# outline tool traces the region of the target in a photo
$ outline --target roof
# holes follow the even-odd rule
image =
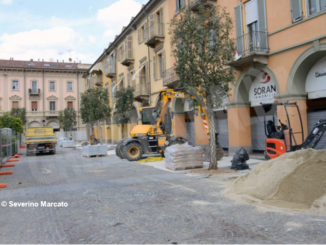
[[[11,60],[1,60],[0,58],[0,68],[22,68],[37,69],[58,70],[78,70],[85,71],[91,66],[89,65],[82,64],[76,63],[54,62],[40,61],[31,61]]]

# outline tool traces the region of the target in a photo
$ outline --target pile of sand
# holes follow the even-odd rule
[[[326,150],[320,150],[306,149],[282,155],[276,159],[261,163],[249,173],[237,179],[230,187],[229,194],[239,196],[248,200],[259,202],[263,204],[292,209],[326,209]]]

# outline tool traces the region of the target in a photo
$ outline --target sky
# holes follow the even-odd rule
[[[9,59],[12,57],[16,60],[32,60],[56,61],[58,60],[68,62],[69,58],[75,61],[89,64],[93,64],[96,60],[114,39],[115,35],[121,34],[122,27],[128,25],[132,16],[136,16],[141,8],[142,4],[146,4],[147,0],[53,0],[0,0],[0,59]]]

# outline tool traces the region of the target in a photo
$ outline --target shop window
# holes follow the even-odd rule
[[[38,110],[38,106],[37,101],[32,101],[32,111],[37,111]]]

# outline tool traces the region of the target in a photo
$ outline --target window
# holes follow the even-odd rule
[[[324,10],[326,9],[326,0],[308,0],[308,11],[309,15],[311,15]]]
[[[32,101],[32,111],[37,111],[38,106],[37,105],[37,101]]]
[[[51,91],[55,91],[55,82],[54,81],[50,81],[49,86],[49,90]]]
[[[73,108],[73,102],[72,101],[68,101],[67,104],[67,108]]]
[[[19,102],[17,101],[13,101],[12,104],[12,108],[19,108]]]
[[[183,0],[176,0],[176,13],[177,13],[185,7],[185,1]]]
[[[32,92],[35,92],[33,93],[37,92],[37,81],[32,81],[31,84],[32,88]]]
[[[18,81],[12,81],[12,89],[14,90],[18,90],[19,89],[19,85]]]
[[[55,111],[56,110],[55,101],[50,101],[50,111]]]
[[[158,78],[160,78],[164,77],[165,71],[165,65],[164,50],[163,52],[157,55],[157,60],[158,62],[157,67],[158,71],[157,75],[158,73]]]
[[[251,52],[256,51],[255,48],[258,48],[259,44],[259,38],[257,34],[259,32],[257,32],[258,30],[257,21],[248,25],[248,39],[249,51]]]
[[[72,91],[73,89],[73,83],[71,82],[67,82],[67,91]]]

